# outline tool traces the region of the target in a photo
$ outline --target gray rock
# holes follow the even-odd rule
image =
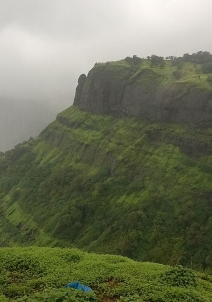
[[[88,76],[82,75],[80,76],[75,96],[74,105],[86,111],[98,114],[116,114],[122,116],[131,116],[145,118],[154,121],[203,124],[207,126],[212,125],[212,91],[201,88],[191,83],[172,80],[165,85],[166,81],[165,76],[159,75],[149,68],[136,71],[134,66],[107,64],[96,64],[94,68],[89,72]]]

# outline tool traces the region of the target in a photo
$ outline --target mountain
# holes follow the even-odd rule
[[[56,113],[50,108],[46,107],[40,103],[38,103],[28,100],[19,100],[9,99],[4,97],[0,97],[0,151],[4,152],[12,148],[17,144],[32,137],[37,136],[51,121],[55,119]]]
[[[103,64],[99,63],[89,72],[88,76],[82,75],[80,76],[75,98],[74,104],[82,109],[93,113],[102,114],[116,114],[120,116],[131,116],[143,118],[153,121],[181,123],[193,123],[208,126],[212,126],[212,88],[209,75],[201,72],[201,67],[185,61],[179,70],[177,66],[173,66],[172,61],[166,61],[162,68],[158,66],[150,68],[152,64],[150,60],[140,60],[136,61],[126,58],[125,60]]]
[[[210,74],[203,73],[201,63],[184,62],[178,75],[179,68],[169,60],[155,66],[154,62],[135,57],[117,62],[97,63],[87,76],[80,76],[73,106],[57,115],[56,120],[44,129],[37,138],[17,145],[14,149],[1,154],[0,163],[0,246],[28,245],[76,247],[89,251],[118,254],[144,261],[151,261],[174,265],[181,264],[203,269],[212,267],[212,217],[212,182],[211,131],[210,107],[212,87],[210,83]]]

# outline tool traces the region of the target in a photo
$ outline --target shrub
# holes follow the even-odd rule
[[[184,287],[191,286],[196,286],[196,280],[193,271],[180,265],[179,265],[162,275],[162,280],[166,282],[168,284],[172,286]]]
[[[208,62],[203,64],[202,65],[202,71],[205,73],[211,73],[212,71],[212,62]]]
[[[207,77],[207,81],[211,83],[212,85],[212,75],[210,75]]]
[[[179,79],[182,75],[182,73],[178,70],[174,71],[173,70],[172,74],[175,79]]]

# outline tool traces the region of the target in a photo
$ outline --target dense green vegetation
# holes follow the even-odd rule
[[[203,88],[208,90],[212,89],[211,83],[207,81],[208,76],[212,75],[212,55],[208,52],[201,52],[201,51],[190,55],[185,53],[182,57],[169,56],[165,59],[162,57],[154,55],[146,57],[148,59],[142,59],[136,56],[130,57],[126,57],[125,60],[114,62],[100,63],[95,63],[95,69],[92,70],[92,73],[99,72],[101,69],[105,71],[117,68],[118,76],[122,79],[128,78],[129,81],[132,81],[139,76],[142,71],[147,69],[149,70],[153,70],[155,75],[156,74],[163,77],[163,81],[159,84],[165,86],[170,84],[187,83],[190,85],[195,85],[196,87]],[[128,70],[125,68],[128,67]]]
[[[212,63],[212,54],[209,53],[211,52],[203,51],[198,51],[197,53],[193,53],[193,54],[186,53],[181,57],[169,56],[165,59],[171,61],[172,66],[176,66],[179,68],[177,69],[182,69],[183,65],[187,62],[192,63],[194,64],[194,68],[195,66],[196,68],[198,63],[199,67],[201,66],[203,72],[206,73],[211,73],[212,71],[212,67],[211,69]],[[163,68],[165,64],[165,61],[163,57],[153,55],[147,57],[151,62],[152,66],[158,66],[158,65]]]
[[[173,265],[182,264],[194,268],[212,268],[212,251],[212,208],[211,199],[212,185],[211,128],[201,128],[193,125],[157,124],[138,119],[92,115],[73,106],[58,115],[57,120],[51,124],[40,134],[39,138],[17,145],[14,149],[1,154],[0,163],[0,246],[29,245],[40,245],[76,247],[91,251],[124,255],[138,260],[159,262]]]
[[[212,279],[211,275],[196,272],[181,266],[171,267],[153,263],[137,262],[121,256],[88,254],[76,249],[44,248],[29,248],[0,248],[0,302],[10,301],[29,302],[64,302],[101,301],[108,302],[113,301],[128,302],[132,301],[145,302],[182,302],[209,302],[212,298]],[[89,286],[93,289],[93,293],[85,293],[78,290],[64,288],[64,285],[76,280]]]

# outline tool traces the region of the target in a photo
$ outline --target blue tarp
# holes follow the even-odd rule
[[[69,283],[63,287],[69,287],[75,289],[80,290],[84,292],[92,292],[93,290],[89,287],[85,285],[78,282],[79,281],[76,281]]]

